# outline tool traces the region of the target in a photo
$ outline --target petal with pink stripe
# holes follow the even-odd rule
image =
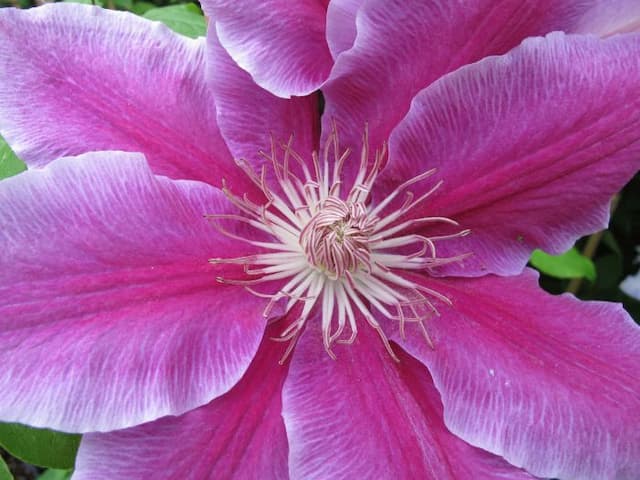
[[[283,346],[265,338],[250,367],[240,382],[227,393],[204,406],[177,417],[166,417],[144,425],[109,433],[91,433],[83,436],[77,459],[74,480],[110,480],[114,478],[131,479],[153,478],[160,474],[161,478],[188,480],[242,479],[286,480],[288,476],[287,452],[288,446],[281,410],[281,389],[288,368],[278,364]]]
[[[333,63],[326,38],[326,20],[327,0],[298,0],[293,3],[286,0],[203,0],[202,5],[205,12],[215,24],[217,33],[223,46],[240,67],[250,73],[255,82],[275,95],[286,98],[306,95],[319,88],[328,75]]]
[[[115,150],[143,152],[155,173],[177,178],[200,180],[219,186],[221,177],[232,178],[244,188],[252,187],[234,164],[217,127],[214,97],[205,82],[205,41],[182,37],[161,24],[131,14],[71,3],[56,3],[26,10],[0,8],[0,84],[0,133],[28,166],[42,166],[58,157],[100,150]]]
[[[339,57],[334,53],[336,63],[323,90],[327,99],[326,120],[337,121],[340,127],[352,126],[352,130],[343,138],[350,147],[358,146],[363,125],[368,124],[372,142],[375,146],[388,139],[393,129],[408,111],[413,98],[418,92],[446,74],[488,56],[504,54],[530,36],[544,35],[555,30],[584,33],[593,33],[603,36],[640,29],[640,4],[635,0],[372,0],[363,2],[341,0],[331,4],[328,11],[344,23],[331,28],[337,18],[328,17],[327,26],[329,34],[340,28],[340,34],[328,39],[332,50],[344,51]],[[352,24],[348,19],[358,11]]]
[[[406,341],[398,339],[410,353],[427,365],[442,397],[446,425],[452,432],[474,445],[497,454],[539,476],[547,478],[578,478],[588,480],[618,479],[629,480],[640,478],[640,431],[637,427],[640,409],[640,329],[619,305],[602,302],[583,302],[570,295],[552,296],[538,288],[536,273],[528,269],[521,276],[507,278],[491,276],[475,279],[439,279],[423,277],[422,283],[450,297],[453,307],[441,306],[439,315],[426,322],[434,347],[430,348],[418,331],[408,333]]]
[[[442,405],[426,369],[396,346],[401,362],[395,363],[371,328],[362,328],[354,344],[336,348],[337,360],[332,360],[322,346],[319,328],[309,326],[297,345],[283,391],[283,414],[289,441],[289,457],[291,478],[327,479],[421,478],[431,480],[504,479],[523,480],[533,478],[496,456],[470,446],[447,430],[442,419]]]
[[[603,228],[607,225],[610,200],[640,167],[640,34],[618,35],[605,40],[583,36],[567,36],[556,32],[544,38],[530,39],[503,57],[492,57],[449,74],[423,91],[415,98],[410,111],[391,137],[389,163],[374,194],[381,200],[398,184],[426,170],[435,168],[434,182],[443,181],[441,188],[415,210],[416,218],[433,215],[450,217],[472,231],[470,235],[438,243],[442,257],[471,253],[464,263],[447,265],[439,272],[467,276],[495,273],[505,275],[520,273],[534,249],[539,248],[551,253],[562,253],[580,237]],[[429,237],[445,232],[423,228],[417,230]]]
[[[202,215],[228,210],[222,192],[203,183],[154,177],[140,153],[101,152],[57,160],[42,170],[30,170],[0,183],[0,345],[0,391],[0,416],[2,420],[77,432],[113,430],[145,422],[167,415],[177,415],[204,404],[229,390],[242,376],[256,352],[264,330],[263,303],[239,288],[216,283],[216,276],[224,273],[207,261],[211,257],[252,253],[244,244],[222,237]]]

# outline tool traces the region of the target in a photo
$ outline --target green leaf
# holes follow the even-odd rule
[[[138,2],[134,2],[130,10],[134,13],[138,15],[143,15],[148,11],[152,9],[156,8],[156,5],[150,2],[144,1],[140,1]]]
[[[206,22],[199,7],[191,3],[187,4],[175,5],[150,9],[145,12],[143,16],[148,19],[162,22],[175,31],[186,36],[194,38],[206,35]]]
[[[104,6],[103,0],[63,0],[63,2],[68,3],[78,3],[83,4],[94,5],[102,7]]]
[[[2,458],[1,456],[0,459],[0,480],[14,480],[14,478],[9,470],[8,466],[6,464]]]
[[[52,431],[47,429],[37,429],[14,423],[0,423],[0,445],[14,456],[28,463],[44,467],[63,469],[73,468],[81,436]]]
[[[535,250],[530,259],[530,263],[537,269],[543,273],[556,278],[566,279],[577,278],[586,278],[593,282],[596,278],[596,270],[593,262],[588,258],[583,256],[575,247],[560,255],[550,255],[540,250]]]
[[[25,170],[26,168],[25,164],[19,159],[4,140],[1,136],[0,139],[0,179],[12,176]]]
[[[131,11],[133,7],[133,0],[112,0],[113,5],[116,9],[121,10]]]
[[[37,480],[70,480],[73,470],[48,469],[44,473],[39,476]]]

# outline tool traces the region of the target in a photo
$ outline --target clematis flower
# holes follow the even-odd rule
[[[525,265],[533,248],[557,252],[606,224],[609,198],[640,168],[640,35],[629,33],[606,38],[555,33],[522,41],[527,36],[589,23],[591,11],[572,1],[555,14],[506,1],[495,7],[491,29],[481,28],[482,1],[437,17],[416,15],[415,5],[363,1],[350,4],[358,14],[322,31],[326,3],[303,2],[285,12],[280,2],[205,3],[212,24],[207,41],[181,38],[164,27],[129,14],[70,4],[47,5],[28,11],[0,10],[0,132],[31,169],[0,183],[0,363],[0,420],[84,433],[73,479],[128,478],[533,478],[634,479],[640,475],[640,377],[640,330],[619,305],[545,294]],[[249,5],[269,9],[270,21],[298,13],[298,35],[274,31],[273,39],[289,39],[290,63],[276,64],[265,32],[245,21],[231,22],[234,12],[250,14]],[[306,88],[275,93],[306,93],[322,83],[327,106],[321,117],[318,94],[283,100],[258,87],[239,65],[266,68],[265,78],[287,85],[287,77],[314,73]],[[319,69],[294,55],[325,37],[328,45],[341,44],[336,63]],[[244,51],[247,33],[264,47],[265,62]],[[349,2],[331,2],[329,11]]]

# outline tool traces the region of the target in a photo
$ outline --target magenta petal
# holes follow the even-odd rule
[[[327,0],[298,0],[293,3],[286,0],[203,0],[202,7],[215,25],[221,43],[238,65],[250,73],[256,83],[276,95],[282,97],[307,95],[317,89],[327,77],[333,63],[325,36]]]
[[[283,392],[283,415],[289,440],[289,467],[292,478],[337,479],[378,478],[453,480],[529,479],[529,475],[507,464],[504,460],[472,447],[450,433],[443,424],[441,402],[425,368],[400,350],[401,363],[397,363],[391,358],[371,329],[365,327],[358,335],[355,344],[336,349],[337,361],[332,360],[323,348],[319,329],[311,328],[304,333],[295,351]]]
[[[329,80],[323,88],[327,101],[325,119],[336,120],[341,127],[352,127],[350,134],[342,136],[349,146],[358,146],[363,124],[368,123],[372,143],[377,146],[387,139],[395,125],[404,117],[415,94],[445,74],[490,55],[504,54],[530,36],[543,35],[556,30],[607,35],[617,31],[629,31],[640,27],[639,7],[637,0],[499,0],[432,1],[416,0],[370,0],[362,4],[357,17],[357,38],[351,50],[345,52],[337,59]],[[333,32],[328,17],[328,34]],[[348,29],[345,34],[348,40],[352,34]],[[330,37],[332,52],[336,49]]]
[[[328,46],[334,59],[342,52],[349,49],[353,46],[357,34],[356,21],[356,16],[359,8],[363,4],[364,0],[333,0],[328,4],[326,25]]]
[[[272,141],[275,141],[281,156],[280,145],[292,139],[292,147],[306,159],[311,160],[311,152],[318,149],[319,133],[319,100],[317,94],[286,100],[275,96],[255,84],[248,73],[239,68],[220,45],[214,31],[210,30],[208,40],[208,80],[216,100],[219,127],[234,158],[247,160],[255,172],[260,172],[261,166],[268,162],[262,152],[270,153]],[[273,166],[269,164],[266,169],[268,177],[273,176]],[[277,190],[278,186],[272,181],[272,188]]]
[[[283,349],[281,345],[266,338],[243,379],[228,393],[208,404],[178,417],[165,417],[154,422],[129,429],[105,434],[93,433],[84,435],[79,451],[73,480],[141,479],[152,478],[189,480],[248,479],[283,480],[288,478],[287,454],[288,450],[287,439],[281,412],[281,389],[288,367],[277,364]]]
[[[457,220],[471,235],[441,242],[439,246],[441,256],[472,253],[464,263],[451,265],[441,271],[467,276],[481,275],[485,273],[516,274],[524,267],[533,249],[540,248],[551,253],[559,253],[569,248],[577,238],[606,226],[610,199],[640,167],[640,34],[619,35],[603,41],[594,37],[568,36],[557,33],[543,38],[529,39],[506,56],[489,58],[451,73],[416,96],[409,114],[394,131],[390,143],[390,159],[384,180],[389,186],[373,193],[382,198],[399,182],[432,168],[438,169],[432,181],[443,180],[443,186],[414,212],[415,216],[445,216]]]
[[[604,37],[620,33],[635,32],[640,31],[640,3],[636,0],[599,0],[585,4],[586,10],[578,16],[568,30],[573,33],[592,33]]]
[[[508,278],[489,276],[478,279],[423,279],[424,284],[452,298],[453,307],[440,307],[440,315],[428,321],[427,326],[434,345],[432,350],[417,331],[409,333],[403,345],[429,368],[443,401],[445,422],[451,431],[472,444],[502,456],[512,463],[542,477],[593,479],[640,479],[640,369],[640,330],[620,305],[602,302],[582,302],[569,295],[553,296],[542,291],[537,284],[537,274],[528,269],[521,276]]]
[[[248,254],[242,243],[221,237],[202,215],[222,210],[226,201],[219,190],[199,182],[171,180],[153,176],[141,155],[116,152],[102,152],[54,161],[43,170],[30,170],[0,183],[0,365],[0,419],[69,431],[102,431],[130,426],[171,414],[179,414],[206,403],[229,389],[239,380],[255,354],[264,330],[263,300],[256,300],[241,288],[217,284],[215,267],[207,262],[210,257]]]
[[[205,44],[203,39],[193,40],[177,35],[164,26],[129,13],[111,11],[84,5],[59,3],[26,10],[6,8],[0,10],[0,101],[0,132],[20,157],[31,166],[41,166],[61,156],[74,155],[96,150],[138,151],[144,153],[154,172],[177,178],[197,179],[219,186],[220,177],[239,176],[217,128],[213,98],[204,81]]]

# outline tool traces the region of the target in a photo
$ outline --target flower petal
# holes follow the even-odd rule
[[[325,36],[327,0],[298,0],[293,4],[286,0],[203,0],[202,5],[205,12],[215,23],[217,33],[221,43],[241,68],[249,72],[257,84],[279,97],[302,96],[315,91],[327,77],[333,63]]]
[[[411,100],[419,91],[447,73],[491,55],[504,54],[527,37],[541,35],[557,30],[575,32],[609,34],[617,30],[626,31],[639,27],[638,2],[634,0],[599,0],[587,2],[579,0],[456,0],[452,1],[418,0],[370,0],[364,3],[357,16],[357,38],[352,49],[337,58],[330,80],[322,87],[327,100],[325,117],[327,121],[336,121],[342,130],[350,130],[344,137],[347,146],[358,146],[363,125],[368,123],[371,142],[376,147],[389,138],[391,131],[409,110]]]
[[[24,10],[6,8],[0,9],[0,84],[0,132],[19,156],[30,166],[42,166],[58,157],[98,150],[138,151],[145,154],[154,172],[176,178],[196,179],[218,185],[221,177],[238,176],[238,182],[247,182],[233,162],[217,129],[213,98],[204,81],[205,40],[192,40],[173,33],[163,25],[128,13],[111,11],[86,5],[60,3]]]
[[[283,346],[265,338],[254,360],[241,381],[226,394],[204,406],[177,417],[165,417],[154,422],[124,430],[104,434],[92,433],[83,436],[77,459],[74,480],[109,480],[114,478],[131,479],[153,478],[161,471],[161,478],[201,480],[225,478],[279,480],[288,478],[287,452],[288,446],[281,410],[281,390],[288,367],[277,364]]]
[[[255,84],[250,75],[238,67],[219,43],[214,30],[210,30],[208,37],[208,80],[216,99],[218,122],[223,136],[234,158],[248,161],[256,173],[260,171],[261,167],[268,162],[260,152],[269,152],[273,140],[279,145],[292,139],[291,146],[306,159],[311,159],[311,152],[318,149],[319,135],[319,99],[317,94],[286,100],[275,96]],[[266,171],[272,188],[279,188],[273,180],[273,165],[266,165]]]
[[[0,391],[0,419],[68,431],[102,431],[130,426],[171,414],[179,414],[206,403],[231,388],[239,380],[255,354],[264,330],[263,304],[240,288],[216,283],[217,269],[207,261],[209,257],[247,254],[241,243],[220,236],[202,215],[222,210],[225,200],[219,190],[199,182],[171,180],[153,176],[141,155],[116,152],[99,152],[55,161],[43,170],[31,170],[0,182],[0,331]]]
[[[432,178],[444,180],[443,186],[414,212],[416,217],[433,215],[450,217],[472,231],[470,236],[440,242],[439,247],[442,256],[473,253],[464,263],[446,266],[442,271],[467,276],[481,275],[485,273],[516,274],[522,270],[534,248],[540,248],[550,253],[560,253],[568,249],[576,239],[606,226],[610,199],[640,167],[640,35],[628,34],[601,40],[594,37],[571,36],[555,33],[543,38],[529,39],[506,56],[489,58],[451,73],[420,93],[414,101],[410,112],[394,132],[390,142],[390,163],[376,193],[382,199],[400,182],[432,167],[438,170]],[[430,235],[438,232],[424,229],[422,233]]]
[[[419,333],[408,333],[406,341],[399,340],[410,353],[427,365],[442,396],[446,426],[454,433],[472,444],[501,456],[541,477],[593,479],[640,479],[640,430],[636,427],[640,413],[640,330],[620,305],[602,302],[583,302],[570,295],[553,296],[542,291],[537,284],[537,273],[527,269],[521,276],[508,278],[489,276],[477,279],[422,279],[423,284],[451,298],[453,306],[440,308],[440,315],[429,320],[426,325],[435,348],[430,348]]]
[[[400,363],[394,362],[370,328],[366,327],[359,331],[355,344],[336,349],[337,361],[332,360],[323,349],[319,328],[309,327],[296,346],[283,392],[283,415],[289,440],[291,478],[320,479],[419,478],[436,480],[459,479],[528,479],[529,475],[507,464],[504,460],[472,447],[454,436],[444,426],[440,399],[425,368],[402,351],[398,351]]]
[[[334,59],[344,51],[350,49],[353,45],[357,35],[356,20],[357,11],[364,2],[364,0],[331,0],[328,6],[326,26],[328,46]]]
[[[640,3],[635,0],[598,0],[588,5],[588,9],[575,19],[569,31],[577,33],[593,33],[605,37],[620,33],[636,32],[640,31]]]

